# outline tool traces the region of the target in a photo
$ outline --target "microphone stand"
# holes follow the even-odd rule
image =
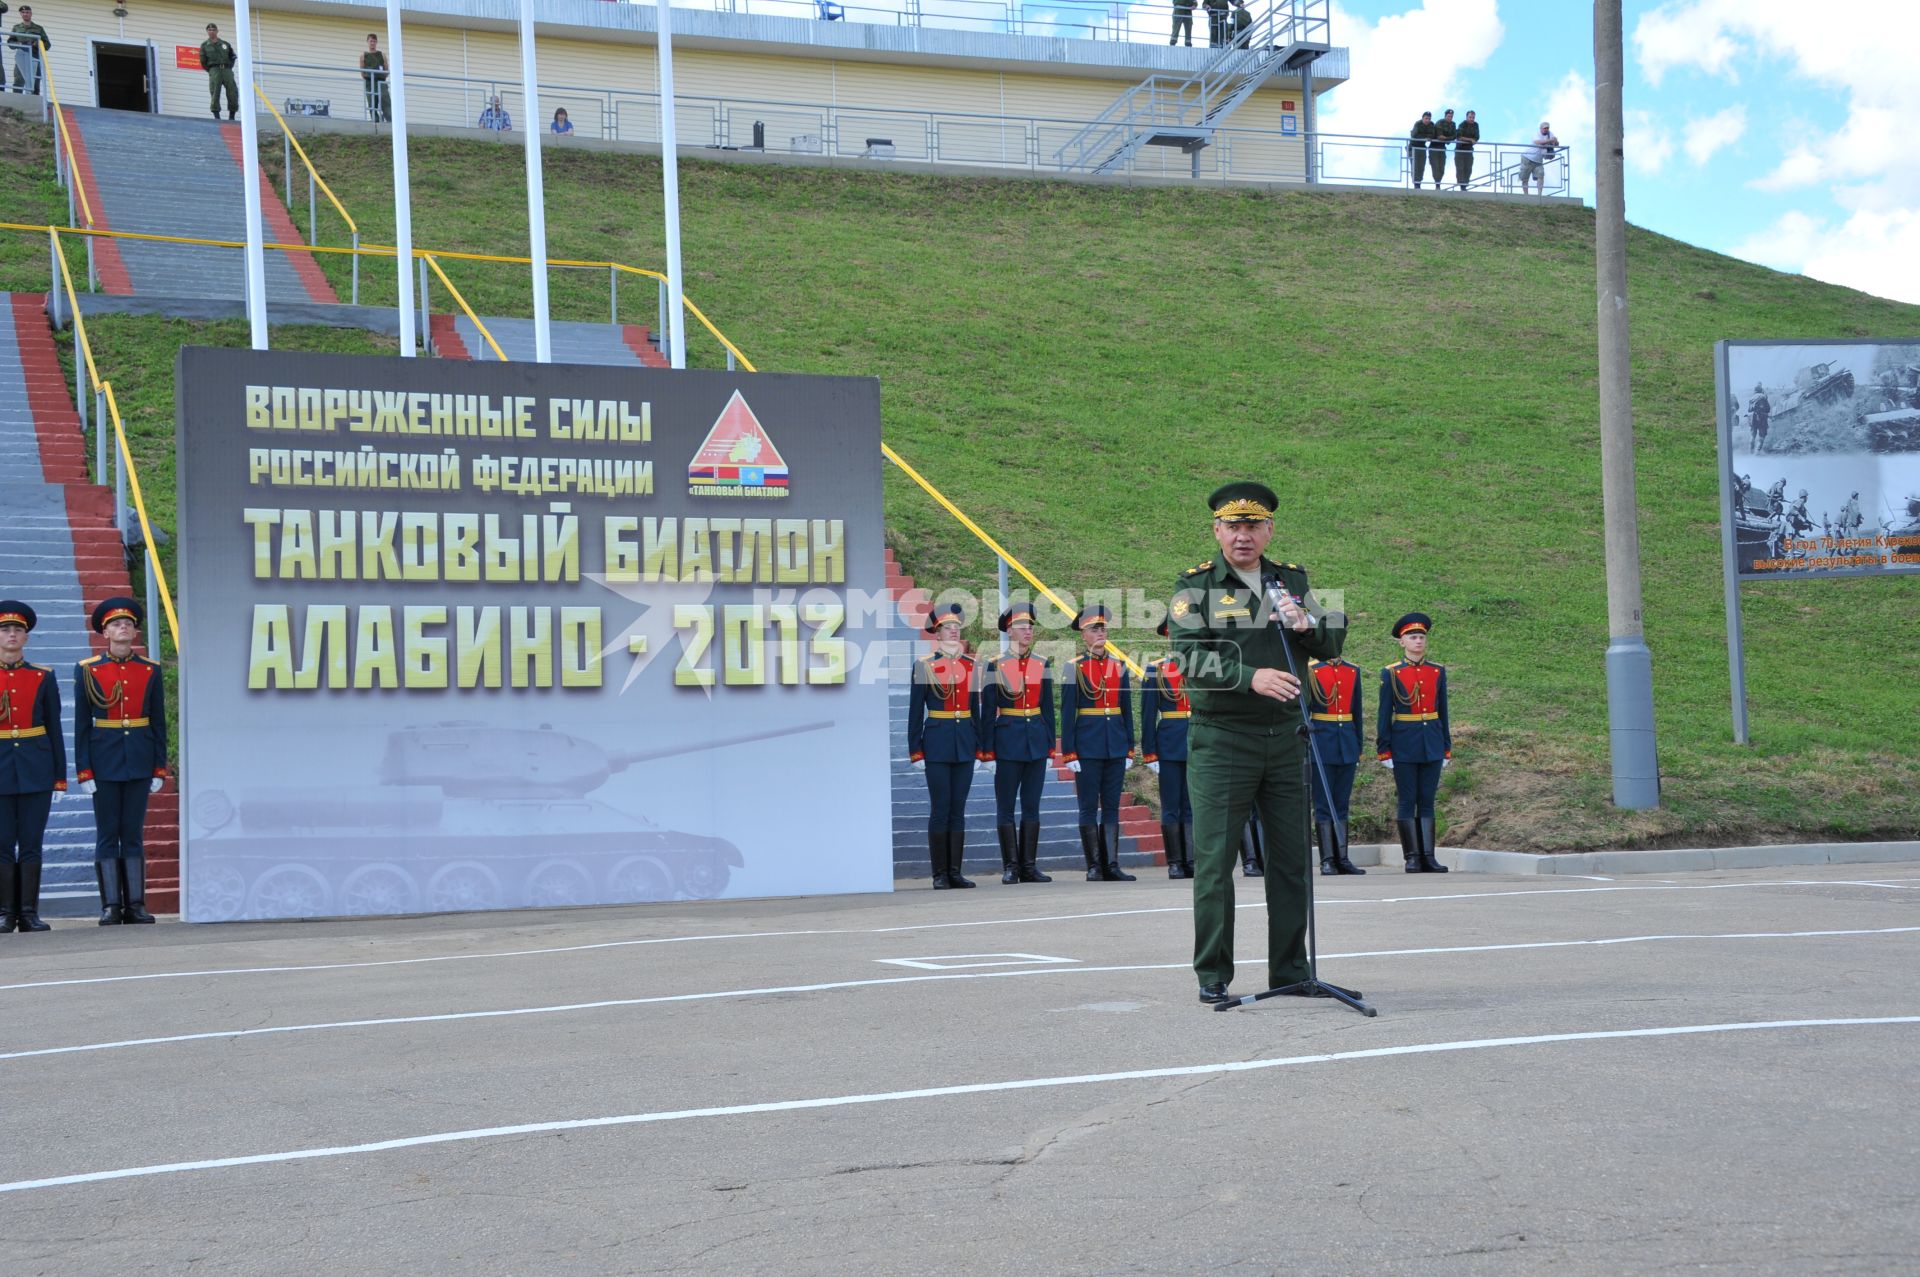
[[[1376,1017],[1378,1010],[1364,1001],[1360,992],[1323,981],[1318,977],[1316,911],[1314,876],[1310,862],[1306,876],[1308,887],[1308,952],[1309,972],[1307,980],[1231,999],[1214,1005],[1215,1011],[1225,1011],[1279,996],[1326,997],[1336,999],[1368,1018]],[[1307,742],[1308,758],[1304,766],[1308,773],[1308,790],[1317,779],[1330,812],[1334,807],[1331,790],[1307,714],[1305,686],[1294,658],[1290,633],[1283,630],[1282,650],[1290,673],[1301,686],[1302,694],[1296,700],[1301,720],[1298,732]],[[1278,580],[1270,578],[1264,582],[1267,601],[1277,617],[1283,614],[1282,602],[1293,602]],[[1269,874],[1276,870],[1270,855],[1265,868]]]

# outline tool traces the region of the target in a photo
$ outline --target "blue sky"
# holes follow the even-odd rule
[[[1625,0],[1627,213],[1633,223],[1707,248],[1888,297],[1920,303],[1920,0],[1666,0],[1661,4]],[[1321,127],[1328,132],[1404,134],[1421,110],[1476,109],[1487,140],[1524,140],[1545,119],[1575,152],[1574,192],[1592,200],[1592,8],[1581,0],[1335,0],[1331,42],[1352,48],[1352,80],[1324,97]]]

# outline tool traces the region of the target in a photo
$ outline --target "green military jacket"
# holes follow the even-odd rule
[[[1475,142],[1479,141],[1481,134],[1480,127],[1477,122],[1468,121],[1460,123],[1457,129],[1457,139],[1456,150],[1470,150]]]
[[[10,43],[31,47],[36,40],[47,48],[51,48],[51,40],[44,28],[36,22],[23,21],[16,24],[12,29]]]
[[[1312,629],[1294,634],[1270,621],[1265,597],[1250,597],[1245,584],[1221,555],[1181,574],[1169,611],[1169,633],[1186,676],[1196,724],[1264,735],[1295,731],[1301,724],[1299,705],[1252,692],[1253,673],[1260,668],[1290,669],[1285,647],[1290,640],[1293,651],[1292,667],[1304,681],[1308,657],[1329,660],[1340,656],[1346,632],[1344,616],[1322,613],[1311,598],[1306,571],[1295,564],[1260,560],[1259,580],[1277,577],[1306,607],[1314,622]]]
[[[203,42],[200,48],[200,58],[203,69],[210,70],[233,67],[236,63],[236,55],[230,43],[223,39],[214,39]]]

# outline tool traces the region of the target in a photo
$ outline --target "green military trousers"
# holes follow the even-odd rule
[[[221,96],[224,88],[228,101],[228,113],[236,115],[239,108],[239,96],[237,82],[233,70],[229,67],[208,68],[211,110],[217,118],[221,108]]]
[[[1303,776],[1306,743],[1291,729],[1272,735],[1248,734],[1210,725],[1197,717],[1191,725],[1187,782],[1193,811],[1195,971],[1200,985],[1231,983],[1234,973],[1234,871],[1239,862],[1240,837],[1250,812],[1258,812],[1263,829],[1268,957],[1267,988],[1287,985],[1308,979],[1307,946],[1310,862],[1307,832],[1308,797]]]

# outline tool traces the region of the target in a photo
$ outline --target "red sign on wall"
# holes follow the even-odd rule
[[[1295,110],[1295,103],[1291,100],[1283,100],[1281,106],[1281,110],[1290,112]]]
[[[198,46],[178,45],[176,49],[176,68],[197,71],[203,70]]]

